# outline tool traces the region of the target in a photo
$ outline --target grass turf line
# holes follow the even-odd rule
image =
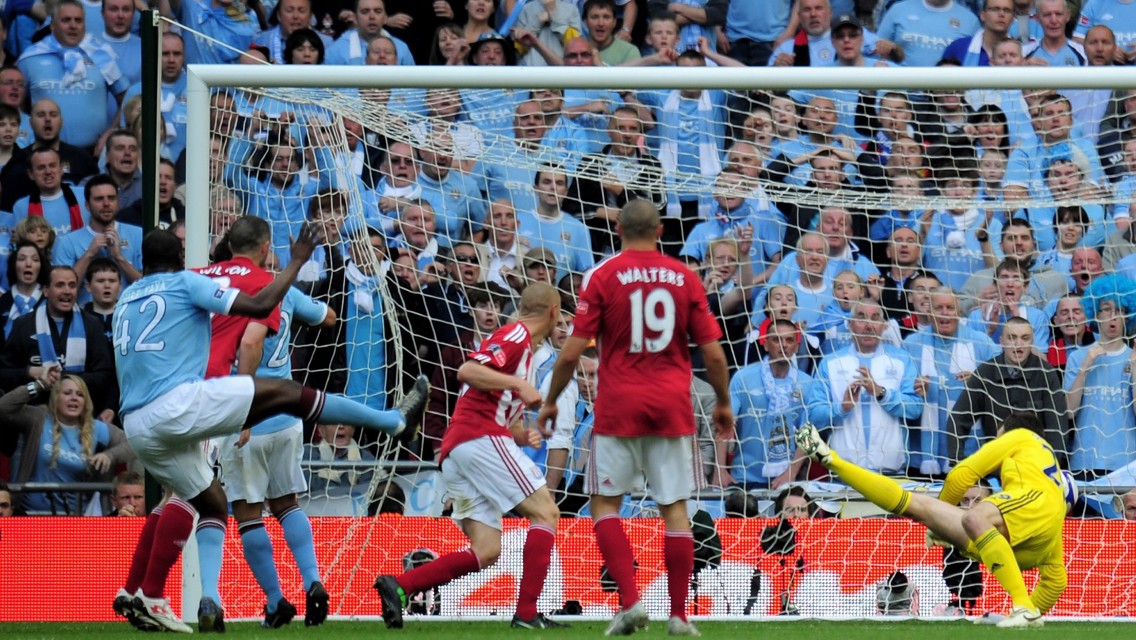
[[[887,622],[852,621],[836,622],[695,622],[705,639],[736,640],[754,635],[781,640],[810,640],[837,636],[842,640],[909,640],[916,635],[921,640],[957,640],[965,634],[966,640],[982,640],[986,638],[1027,638],[1031,640],[1131,640],[1134,629],[1130,624],[1048,621],[1042,629],[1010,630],[974,625],[966,621],[931,622],[927,621]],[[594,640],[601,637],[607,622],[575,623],[568,629],[530,631],[509,628],[507,619],[500,622],[472,622],[416,623],[408,617],[406,629],[387,631],[380,622],[329,622],[318,628],[305,628],[301,622],[276,630],[261,629],[257,623],[227,623],[227,633],[217,638],[267,639],[316,638],[320,640],[374,640],[378,637],[401,638],[408,640],[479,640],[489,638],[500,640],[500,635],[537,640]],[[0,638],[7,640],[92,640],[141,639],[174,636],[144,634],[135,631],[123,623],[0,623]],[[649,629],[635,634],[639,638],[667,638],[665,621],[653,620]]]

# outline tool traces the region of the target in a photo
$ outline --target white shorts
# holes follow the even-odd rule
[[[125,414],[123,425],[128,442],[147,470],[162,484],[184,499],[194,498],[208,488],[213,479],[213,471],[206,452],[205,442],[210,438],[238,433],[247,420],[255,391],[252,376],[231,376],[181,384],[139,409]]]
[[[494,437],[485,436],[457,445],[442,462],[442,475],[448,496],[453,500],[453,520],[472,519],[500,530],[502,522],[502,514],[511,510],[546,484],[542,472],[516,445],[511,437]]]
[[[669,505],[681,500],[689,499],[694,490],[703,486],[700,456],[692,436],[674,437],[619,437],[596,434],[585,474],[585,490],[588,495],[619,496],[631,492],[643,491],[645,483],[653,499],[660,505]]]
[[[298,494],[307,490],[307,483],[300,465],[304,454],[302,422],[297,418],[293,425],[285,429],[268,434],[252,436],[243,448],[236,448],[237,435],[227,437],[221,452],[221,481],[229,502],[244,501],[254,504],[292,494]]]

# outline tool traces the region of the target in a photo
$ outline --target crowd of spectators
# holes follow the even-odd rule
[[[421,438],[403,457],[432,461],[459,389],[455,373],[465,353],[507,320],[527,283],[546,280],[563,292],[563,325],[535,354],[539,385],[567,332],[585,272],[619,247],[615,227],[620,206],[645,198],[664,214],[663,248],[695,269],[727,336],[737,441],[713,442],[702,380],[692,384],[708,484],[763,491],[821,477],[795,459],[792,433],[807,421],[818,426],[841,456],[878,472],[934,481],[991,434],[1009,411],[1030,408],[1044,416],[1049,444],[1082,481],[1098,481],[1136,461],[1132,338],[1136,333],[1136,239],[1128,221],[1136,178],[1136,90],[804,91],[786,92],[449,89],[350,90],[326,97],[364,104],[368,118],[341,112],[346,138],[339,145],[331,110],[236,89],[215,91],[211,101],[210,231],[215,243],[238,215],[256,215],[272,223],[276,263],[288,261],[287,241],[306,220],[318,225],[324,240],[298,278],[297,287],[328,303],[342,321],[335,327],[302,329],[293,358],[301,381],[381,407],[422,373],[432,378],[434,400]],[[186,64],[674,66],[1130,66],[1136,58],[1136,2],[1041,0],[433,0],[158,0],[163,26],[158,224],[184,234],[185,151],[186,129]],[[0,476],[17,482],[105,480],[130,461],[117,426],[112,349],[114,302],[141,271],[140,41],[136,33],[143,0],[8,2],[0,14],[0,256],[5,347],[0,355],[0,411],[6,412],[0,428]],[[312,495],[366,507],[378,443],[340,425],[308,425]],[[571,501],[585,465],[596,379],[594,353],[562,398],[566,419],[536,456],[563,500]],[[21,501],[27,511],[77,512],[75,495],[27,494]],[[659,325],[653,307],[645,309],[648,331]]]

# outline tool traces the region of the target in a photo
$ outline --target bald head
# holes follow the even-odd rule
[[[619,217],[619,225],[621,237],[626,240],[653,240],[657,238],[660,222],[658,210],[650,201],[643,199],[637,199],[631,201],[621,209]]]
[[[560,302],[560,296],[556,289],[549,284],[544,282],[537,281],[529,284],[523,291],[518,307],[521,316],[535,316],[539,317],[549,315],[552,310],[558,309]]]

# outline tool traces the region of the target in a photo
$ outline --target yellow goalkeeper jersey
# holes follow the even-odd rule
[[[1002,492],[1014,495],[1021,495],[1035,491],[1054,496],[1062,508],[1064,500],[1058,464],[1053,451],[1044,438],[1027,429],[1014,429],[983,445],[977,452],[961,461],[947,476],[940,499],[950,504],[957,504],[967,490],[981,479],[999,470]]]

